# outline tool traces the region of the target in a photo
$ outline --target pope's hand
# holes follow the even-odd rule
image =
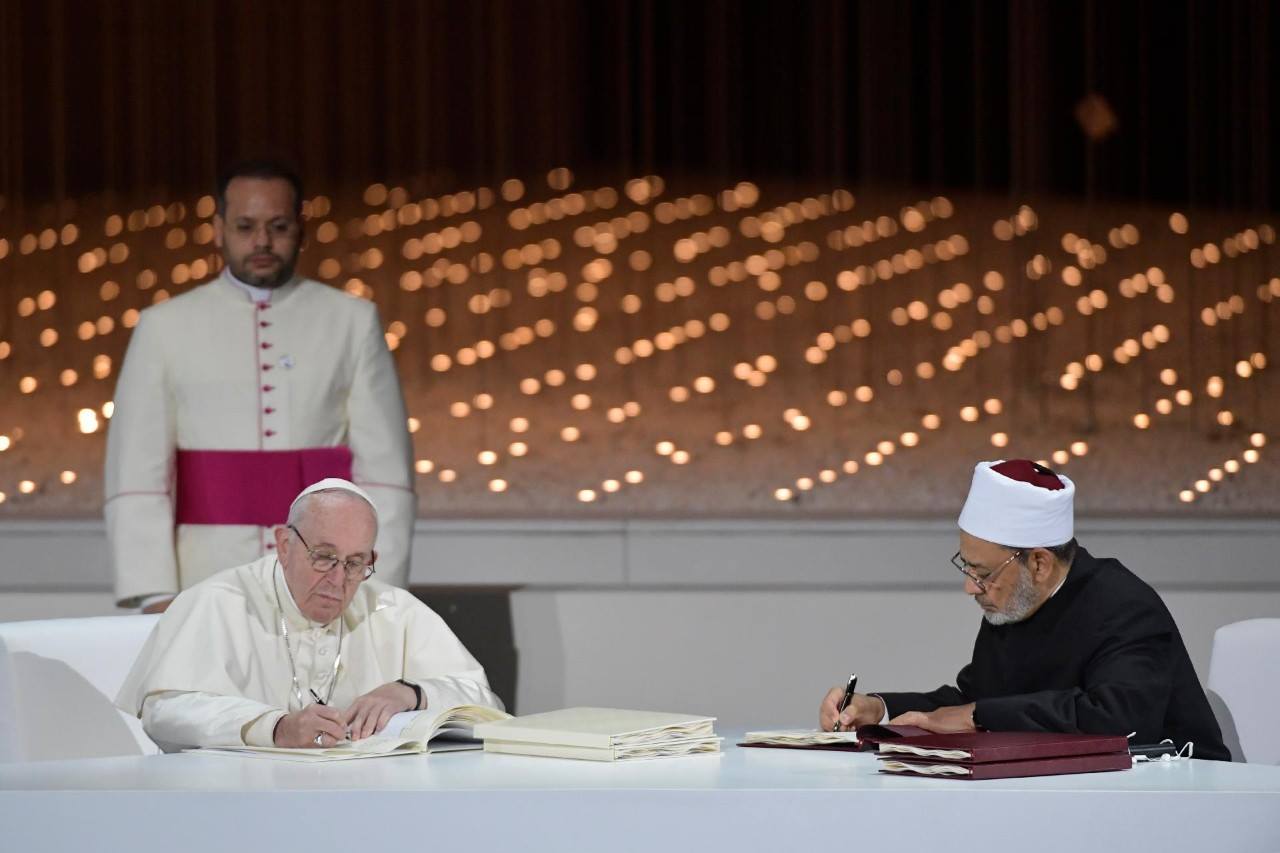
[[[296,748],[319,747],[329,747],[346,738],[346,723],[343,712],[333,707],[317,704],[313,704],[299,711],[286,715],[277,723],[274,734],[275,746]]]
[[[850,730],[858,726],[878,723],[885,713],[883,701],[878,697],[855,693],[849,705],[840,716],[837,727],[837,709],[844,695],[844,688],[834,686],[825,696],[820,706],[820,730],[825,731],[833,731]]]
[[[383,685],[357,698],[346,712],[346,718],[351,740],[357,740],[368,737],[381,731],[393,715],[397,713],[416,709],[417,693],[411,688],[397,682],[391,682]]]
[[[976,704],[970,703],[965,705],[941,707],[930,712],[906,712],[889,721],[891,725],[904,725],[915,726],[936,733],[952,733],[971,732],[976,730],[973,716]]]

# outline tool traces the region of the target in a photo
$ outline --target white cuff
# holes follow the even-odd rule
[[[884,712],[879,722],[879,725],[886,725],[890,718],[889,710],[886,702],[880,694],[866,694],[872,696],[880,700],[884,708]]]
[[[242,729],[242,738],[246,746],[261,747],[272,747],[276,745],[274,739],[275,729],[279,722],[286,714],[282,709],[263,714]]]

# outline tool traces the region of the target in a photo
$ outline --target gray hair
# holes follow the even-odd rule
[[[1024,566],[1028,566],[1028,556],[1031,551],[1038,550],[1048,551],[1057,561],[1065,566],[1070,567],[1074,560],[1075,555],[1078,549],[1077,539],[1073,538],[1067,542],[1059,545],[1037,548],[1018,548],[1003,545],[999,547],[1018,552],[1017,561]]]
[[[1037,591],[1029,568],[1024,564],[1018,564],[1018,578],[1003,609],[995,612],[983,612],[984,621],[996,626],[1011,624],[1023,621],[1031,615],[1039,604]]]

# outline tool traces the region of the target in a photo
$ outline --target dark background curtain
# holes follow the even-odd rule
[[[1187,0],[1120,2],[808,2],[784,3],[543,0],[536,2],[343,2],[339,0],[223,0],[212,2],[2,0],[0,15],[0,225],[31,227],[60,218],[50,201],[93,194],[122,198],[206,192],[221,163],[264,152],[292,159],[316,189],[415,176],[441,189],[537,173],[559,164],[606,178],[654,172],[670,176],[801,180],[1132,199],[1218,207],[1271,208],[1279,195],[1270,117],[1277,106],[1276,12],[1272,3]],[[1075,105],[1091,91],[1104,97],[1118,120],[1115,134],[1091,146],[1075,120]]]

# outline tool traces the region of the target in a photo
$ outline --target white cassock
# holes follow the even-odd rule
[[[218,279],[143,311],[131,338],[117,386],[108,438],[105,477],[105,516],[117,600],[134,607],[142,597],[185,590],[219,570],[274,553],[273,526],[284,522],[289,503],[305,485],[331,475],[354,480],[373,497],[379,519],[377,578],[396,585],[405,585],[416,505],[411,470],[411,446],[399,382],[374,305],[317,282],[296,278],[269,293],[269,301],[258,302],[225,271]]]
[[[141,651],[115,702],[123,711],[140,717],[147,734],[167,751],[198,746],[271,746],[276,722],[287,713],[312,704],[311,690],[337,708],[347,708],[357,697],[401,678],[422,688],[426,708],[443,709],[463,703],[502,708],[502,703],[490,690],[483,669],[438,615],[404,590],[371,579],[362,583],[343,615],[326,626],[310,622],[297,608],[275,557],[265,557],[247,565],[225,570],[179,595],[160,620]]]

